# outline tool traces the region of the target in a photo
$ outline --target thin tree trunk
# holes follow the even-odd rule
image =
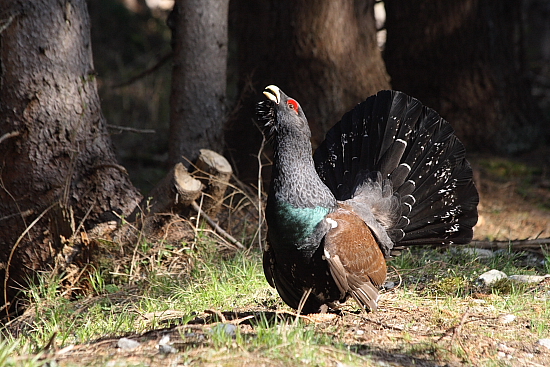
[[[69,239],[76,227],[83,222],[86,228],[116,216],[112,213],[129,214],[139,201],[140,195],[132,185],[123,167],[117,165],[100,106],[93,66],[89,30],[90,24],[85,0],[66,1],[50,0],[6,1],[1,3],[2,25],[0,52],[1,71],[0,102],[0,136],[10,132],[12,136],[0,142],[0,257],[2,272],[0,276],[0,290],[4,292],[4,283],[10,287],[2,295],[1,301],[10,301],[16,290],[22,288],[35,271],[46,269],[63,246],[62,236]]]
[[[174,61],[172,81],[170,127],[169,160],[172,165],[178,162],[188,163],[183,157],[193,161],[198,157],[200,149],[209,149],[220,152],[223,148],[222,139],[222,129],[225,118],[225,104],[227,57],[227,21],[229,0],[178,0],[175,4],[169,19],[169,24],[172,30],[173,40]]]
[[[387,0],[386,5],[387,41],[384,56],[387,68],[392,78],[393,87],[404,91],[418,98],[425,104],[435,109],[444,117],[449,120],[467,146],[476,150],[503,153],[514,153],[529,149],[539,141],[544,125],[544,121],[532,97],[523,59],[521,16],[521,1],[490,1],[468,0],[446,1],[421,0],[417,1],[399,0]]]
[[[374,1],[290,0],[261,0],[252,2],[237,0],[231,3],[230,18],[238,52],[237,69],[239,73],[239,89],[242,94],[242,113],[228,125],[227,144],[231,145],[231,154],[237,162],[241,177],[245,178],[249,171],[252,179],[255,175],[256,156],[261,140],[261,135],[251,121],[255,102],[259,100],[263,87],[273,83],[299,101],[309,120],[313,135],[314,143],[319,143],[328,129],[349,109],[380,89],[389,89],[389,81],[376,39],[376,30],[374,16]]]

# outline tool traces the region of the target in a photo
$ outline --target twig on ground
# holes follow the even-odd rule
[[[36,212],[32,209],[30,209],[23,212],[12,214],[2,217],[0,217],[0,221],[9,219],[15,217],[20,216],[18,217],[24,218],[34,214]]]
[[[15,11],[14,14],[11,14],[8,19],[2,19],[0,22],[0,33],[2,33],[11,23],[15,17],[21,14],[21,11]]]
[[[312,290],[312,288],[308,288],[303,294],[298,306],[296,317],[294,323],[296,325],[302,310]]]
[[[58,332],[56,331],[54,331],[51,336],[49,340],[46,345],[42,348],[42,351],[46,351],[52,348],[53,346],[54,352],[57,348],[56,347],[55,340],[57,336]]]
[[[452,333],[451,342],[451,346],[454,341],[456,337],[460,335],[461,329],[464,324],[468,322],[466,320],[469,316],[469,312],[470,308],[468,307],[462,316],[460,321],[459,324],[448,329],[438,338],[436,342],[439,342],[444,338]]]
[[[226,323],[227,321],[226,317],[223,314],[223,313],[217,310],[212,309],[208,309],[203,312],[213,315],[216,315],[221,321],[222,323]]]
[[[224,230],[211,218],[205,213],[194,200],[191,204],[193,209],[208,222],[209,225],[219,234],[226,239],[235,246],[240,249],[246,249],[246,247]]]
[[[232,324],[238,325],[247,320],[252,319],[256,316],[250,315],[244,317],[232,320],[229,322]]]
[[[85,221],[86,221],[94,206],[95,205],[90,205],[90,206],[76,229],[73,233],[69,241],[70,242],[74,242],[75,238],[75,237],[79,232],[83,226]]]
[[[453,345],[454,340],[458,337],[460,336],[461,330],[466,320],[469,316],[469,312],[470,308],[468,307],[462,316],[462,317],[459,324],[454,328],[453,333],[451,340],[451,345]]]
[[[10,268],[15,251],[19,244],[23,238],[45,214],[49,212],[54,206],[59,204],[56,201],[43,211],[25,230],[19,237],[16,241],[11,250],[5,267],[4,286],[4,297],[5,305],[9,306],[9,302],[7,294],[8,285],[8,281],[10,276]]]
[[[135,266],[137,259],[138,246],[140,245],[143,237],[143,233],[142,230],[138,230],[135,226],[126,221],[123,217],[114,211],[112,213],[120,219],[122,223],[126,223],[132,228],[136,231],[138,232],[138,237],[134,248],[133,253],[132,259],[128,276],[128,280],[130,284],[131,281],[133,276]],[[143,224],[144,218],[145,217],[141,216],[140,217],[142,221],[142,227],[143,229]]]
[[[91,169],[95,170],[93,171],[98,170],[104,168],[112,168],[117,170],[121,172],[126,175],[129,175],[125,167],[122,166],[118,164],[101,164],[96,166],[95,166]]]
[[[541,246],[544,245],[550,245],[550,238],[537,238],[533,239],[514,240],[504,241],[472,241],[470,245],[471,247],[487,249],[506,249],[510,248],[514,250],[521,250],[542,251]]]
[[[384,329],[388,329],[400,331],[404,331],[404,328],[395,326],[392,326],[385,323],[379,321],[373,320],[362,315],[362,317],[361,318],[366,321],[383,327]]]
[[[398,289],[402,284],[402,277],[400,273],[397,269],[396,267],[392,266],[390,267],[395,271],[399,278],[399,282],[395,287],[390,290],[393,291],[394,291]]]

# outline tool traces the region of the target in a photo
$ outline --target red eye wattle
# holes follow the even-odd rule
[[[288,107],[296,112],[298,112],[298,104],[295,100],[291,99],[290,98],[287,102]]]

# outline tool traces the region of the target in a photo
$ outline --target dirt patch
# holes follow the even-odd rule
[[[472,160],[475,176],[476,184],[480,193],[479,218],[478,224],[474,230],[474,239],[479,240],[497,240],[501,241],[534,238],[550,238],[550,176],[548,178],[550,163],[543,160],[531,161],[531,165],[518,161],[505,160],[500,158],[482,157],[477,157]],[[539,156],[546,157],[550,152],[539,152]]]

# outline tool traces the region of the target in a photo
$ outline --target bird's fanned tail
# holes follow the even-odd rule
[[[399,245],[468,243],[472,239],[473,227],[477,221],[477,204],[479,199],[472,177],[472,169],[466,160],[463,144],[457,139],[451,126],[433,110],[422,105],[418,100],[396,91],[382,91],[358,105],[344,116],[327,134],[325,140],[315,152],[314,158],[317,171],[322,180],[331,190],[338,200],[372,200],[368,194],[368,185],[387,180],[392,181],[393,195],[400,201],[393,213],[385,213],[385,216],[393,216],[397,219],[387,228],[387,232],[394,244]],[[386,255],[390,249],[381,244]]]

